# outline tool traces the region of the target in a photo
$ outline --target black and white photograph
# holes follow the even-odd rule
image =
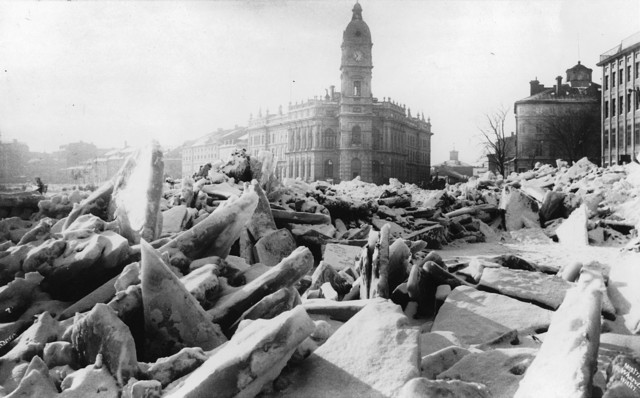
[[[0,1],[0,398],[421,398],[640,398],[640,3],[636,0],[321,0]]]

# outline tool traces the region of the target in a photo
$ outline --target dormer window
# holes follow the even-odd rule
[[[357,97],[361,96],[361,81],[354,81],[353,84],[353,95]]]

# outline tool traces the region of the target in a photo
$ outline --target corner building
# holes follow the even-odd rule
[[[602,93],[602,124],[601,128],[602,140],[602,161],[604,166],[627,163],[637,158],[636,154],[640,149],[640,31],[623,40],[615,47],[600,56],[600,61],[597,65],[602,67],[603,88]]]
[[[324,97],[311,99],[298,104],[290,104],[286,114],[280,108],[276,114],[260,112],[256,118],[250,117],[247,129],[249,154],[256,155],[265,150],[271,151],[276,157],[276,174],[280,177],[300,178],[306,181],[325,180],[339,181],[352,179],[358,176],[364,181],[381,184],[393,177],[405,182],[418,183],[429,181],[430,164],[431,122],[422,115],[411,116],[411,110],[386,98],[381,101],[372,95],[373,45],[369,28],[362,17],[362,7],[357,2],[352,11],[352,19],[344,31],[342,45],[340,91],[331,86]]]

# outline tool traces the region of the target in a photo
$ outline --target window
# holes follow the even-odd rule
[[[609,86],[609,76],[605,76],[604,81],[604,89],[605,91],[608,90]]]
[[[373,129],[373,149],[376,150],[381,150],[382,148],[382,136],[381,132],[377,129]]]
[[[603,142],[603,146],[605,149],[608,148],[609,140],[609,132],[605,130]]]
[[[637,61],[635,64],[635,74],[636,80],[639,76],[640,78],[640,61]]]
[[[325,161],[324,166],[324,177],[327,178],[333,178],[333,163],[331,159],[329,159]]]
[[[374,176],[382,174],[381,173],[381,167],[380,162],[376,161],[378,160],[373,160],[372,163],[372,174],[373,172]]]
[[[623,85],[623,71],[624,70],[620,69],[619,74],[619,85]]]
[[[351,162],[351,166],[352,178],[355,178],[361,174],[361,162],[358,158],[354,158]]]
[[[613,148],[617,147],[617,135],[615,126],[612,130],[611,135],[611,147]]]
[[[605,101],[604,110],[604,117],[607,118],[609,117],[609,101]]]
[[[611,104],[612,102],[611,110],[611,114],[612,116],[616,116],[616,100],[617,99],[613,98]]]
[[[636,127],[636,128],[634,132],[634,142],[637,147],[640,142],[640,128]]]
[[[624,106],[623,101],[624,97],[622,96],[620,96],[619,99],[619,112],[618,112],[621,116],[624,112]]]
[[[352,134],[351,141],[352,145],[361,145],[362,141],[361,129],[360,129],[359,125],[357,125],[352,128]]]
[[[535,149],[535,156],[542,156],[543,148],[543,140],[539,141],[538,142]]]
[[[623,128],[619,128],[618,133],[618,144],[619,148],[623,148],[624,146],[624,137],[623,132],[624,134]]]
[[[631,93],[628,93],[627,96],[627,107],[626,111],[629,112],[631,111]]]
[[[631,82],[632,81],[631,70],[631,65],[628,65],[627,68],[627,82]]]
[[[353,95],[357,97],[361,96],[361,81],[354,81],[353,84]]]
[[[612,71],[611,78],[611,86],[614,87],[616,86],[616,72],[614,71]]]
[[[323,138],[324,142],[323,144],[324,148],[331,149],[335,147],[336,145],[336,136],[335,132],[331,129],[326,129]]]

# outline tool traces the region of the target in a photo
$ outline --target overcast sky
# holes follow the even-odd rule
[[[277,112],[278,106],[322,95],[331,84],[339,88],[342,32],[350,20],[353,1],[264,1],[158,2],[0,2],[0,131],[2,142],[14,139],[27,143],[32,151],[54,151],[62,144],[83,140],[106,148],[139,145],[154,137],[167,149],[213,131],[246,124],[250,113],[257,114],[259,109]],[[454,144],[463,161],[475,163],[481,158],[478,131],[485,115],[503,106],[509,110],[509,130],[514,130],[513,103],[529,95],[529,81],[536,78],[549,87],[579,60],[594,71],[594,81],[601,84],[601,70],[596,65],[600,55],[640,29],[640,1],[505,1],[400,1],[362,0],[363,16],[371,30],[373,43],[373,94],[380,99],[388,97],[432,118],[432,164],[445,160]]]

